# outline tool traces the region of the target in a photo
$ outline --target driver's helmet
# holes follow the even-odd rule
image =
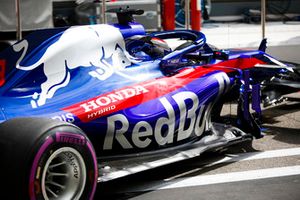
[[[148,35],[136,35],[126,39],[126,48],[129,52],[132,55],[136,57],[140,58],[144,60],[149,60],[161,57],[171,52],[171,48],[169,46],[165,41],[161,39],[156,37],[152,37]]]
[[[171,52],[171,49],[165,40],[156,37],[152,37],[150,41],[151,45],[149,50],[148,53],[149,54],[153,57],[162,57]]]

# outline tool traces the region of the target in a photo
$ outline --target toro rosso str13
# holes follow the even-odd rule
[[[37,31],[1,52],[0,105],[0,141],[1,179],[4,183],[0,195],[6,199],[92,199],[98,182],[106,181],[197,156],[205,151],[221,149],[230,145],[262,137],[258,121],[261,111],[260,104],[262,100],[261,91],[279,75],[295,74],[294,68],[279,61],[264,52],[266,44],[264,40],[258,50],[219,50],[206,43],[206,39],[204,33],[188,30],[169,31],[146,34],[142,25],[132,21],[132,14],[141,14],[142,10],[116,10],[120,20],[118,24],[111,25],[101,24]],[[237,119],[229,124],[224,122],[220,114],[223,103],[237,99]],[[299,90],[298,84],[288,85],[288,92]],[[170,48],[170,40],[181,44]]]

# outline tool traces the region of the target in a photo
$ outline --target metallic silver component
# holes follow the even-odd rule
[[[17,35],[17,40],[21,40],[22,38],[21,24],[20,11],[20,0],[15,0],[16,17],[17,25],[16,23]]]
[[[261,0],[261,18],[262,34],[262,39],[266,38],[265,37],[265,31],[266,15],[266,0]]]
[[[102,23],[106,24],[106,0],[102,0]]]
[[[185,0],[185,26],[187,27],[185,27],[188,31],[190,28],[190,0]]]
[[[276,106],[284,102],[288,101],[288,98],[284,97],[277,98],[277,99],[270,100],[269,97],[266,97],[263,101],[263,107]]]
[[[87,174],[86,173],[86,167],[83,159],[80,153],[76,149],[69,147],[62,147],[55,151],[47,160],[44,168],[42,173],[41,182],[41,188],[44,200],[66,199],[79,200],[83,192],[85,186]]]

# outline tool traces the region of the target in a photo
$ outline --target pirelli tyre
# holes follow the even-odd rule
[[[29,200],[38,200],[42,199],[51,200],[65,200],[70,199],[74,200],[81,199],[87,200],[93,198],[97,183],[98,171],[96,157],[91,143],[82,131],[74,125],[67,123],[49,119],[27,118],[17,118],[0,124],[0,151],[1,164],[0,179],[2,183],[0,195],[0,199]]]

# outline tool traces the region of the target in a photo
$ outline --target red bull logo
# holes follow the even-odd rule
[[[107,124],[109,124],[104,142],[103,149],[105,150],[109,150],[113,149],[114,143],[119,143],[124,149],[141,148],[146,148],[153,142],[161,146],[184,140],[190,137],[197,136],[201,136],[205,129],[207,114],[207,109],[205,110],[205,105],[200,104],[198,96],[194,93],[189,91],[185,91],[176,94],[172,96],[180,110],[179,122],[179,126],[177,129],[177,136],[175,136],[175,125],[176,117],[174,107],[165,97],[158,99],[165,109],[168,116],[158,118],[154,127],[148,121],[140,121],[135,124],[130,138],[127,137],[125,133],[128,132],[130,122],[124,114],[117,114],[107,117]],[[189,108],[187,107],[186,100],[192,101],[192,106]],[[162,131],[163,127],[167,127],[167,132],[165,133]]]
[[[130,65],[131,63],[129,54],[125,51],[125,43],[122,35],[118,28],[108,25],[101,25],[72,27],[66,30],[59,39],[49,46],[41,57],[34,64],[26,64],[26,55],[29,44],[27,40],[23,40],[12,47],[17,52],[22,50],[22,54],[16,64],[16,68],[21,70],[30,71],[38,67],[43,67],[43,72],[46,77],[46,81],[41,84],[41,92],[39,93],[35,92],[32,96],[31,104],[33,109],[44,105],[48,99],[52,98],[58,89],[65,87],[69,84],[71,78],[69,70],[81,67],[95,67],[96,69],[89,72],[89,75],[101,81],[104,81],[120,68],[124,68]]]

